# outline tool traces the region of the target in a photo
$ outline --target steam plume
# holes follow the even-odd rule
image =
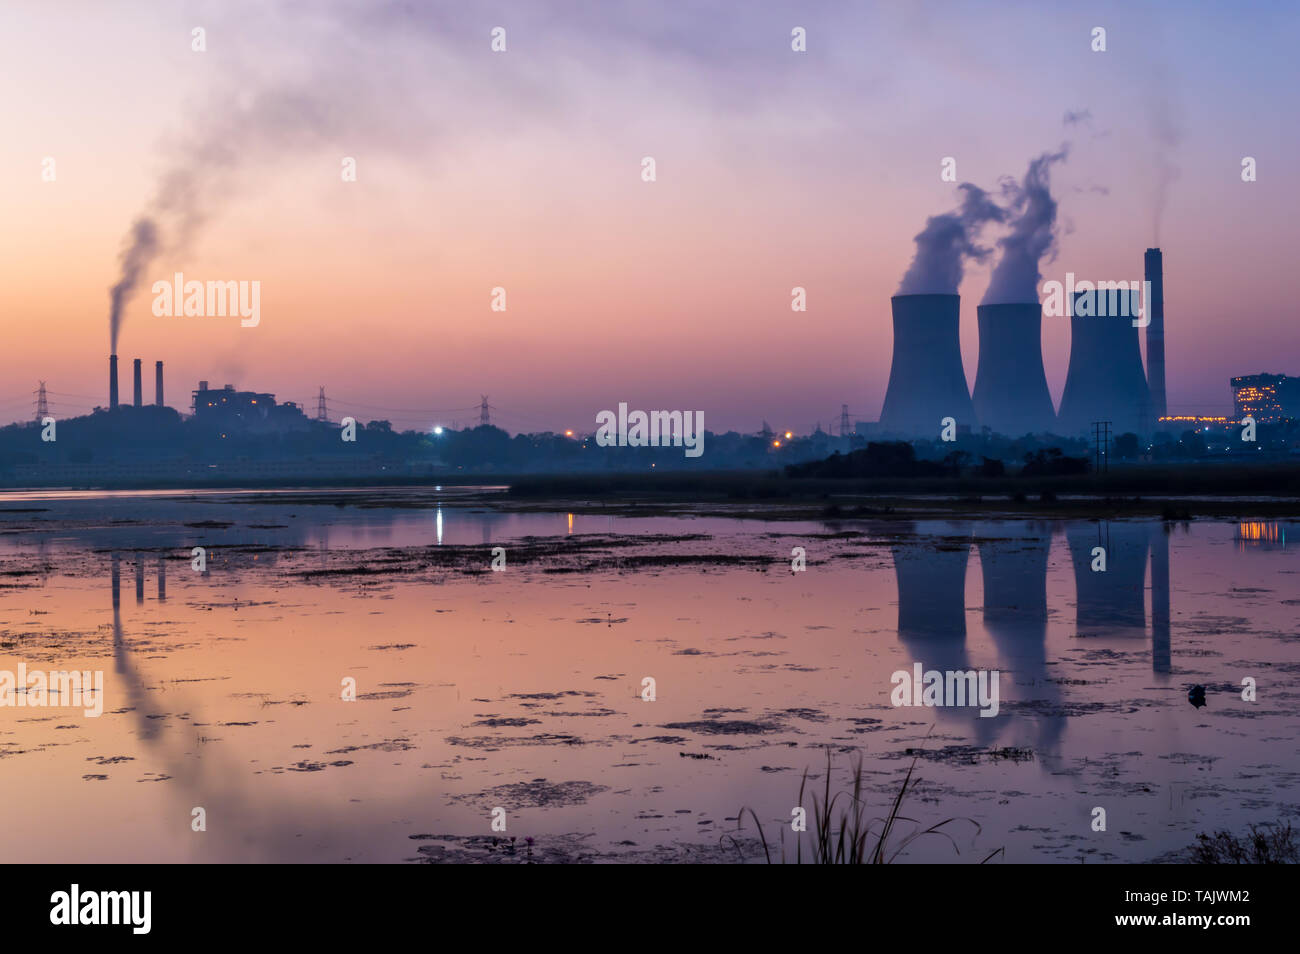
[[[1059,152],[1042,154],[1031,161],[1022,183],[1007,182],[1003,191],[1010,196],[1011,230],[997,243],[1002,252],[981,304],[1032,303],[1038,302],[1039,264],[1045,257],[1050,261],[1054,256],[1056,245],[1055,225],[1057,204],[1050,191],[1050,166],[1066,158],[1068,150],[1064,145]]]
[[[1006,213],[985,191],[970,183],[964,183],[958,187],[963,194],[961,204],[957,211],[929,217],[924,230],[915,237],[916,253],[900,284],[897,294],[956,294],[962,277],[965,260],[984,261],[992,250],[975,243],[981,228],[989,221],[1003,222]]]

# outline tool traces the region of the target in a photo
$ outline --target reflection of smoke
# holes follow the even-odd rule
[[[1003,253],[994,270],[982,304],[1025,303],[1038,303],[1039,263],[1046,257],[1050,261],[1055,249],[1055,224],[1057,205],[1051,194],[1049,173],[1051,165],[1066,158],[1068,148],[1063,146],[1059,152],[1042,154],[1031,161],[1022,184],[1006,183],[1006,191],[1011,197],[1011,209],[1013,216],[1009,233],[997,242]]]
[[[983,190],[969,183],[959,185],[963,201],[957,211],[929,217],[924,230],[915,237],[916,249],[915,255],[899,286],[898,295],[925,294],[956,294],[962,277],[964,264],[967,259],[979,262],[986,259],[991,250],[977,245],[979,230],[989,221],[1002,222],[1006,213]]]
[[[238,780],[247,770],[215,754],[195,727],[202,719],[183,719],[189,729],[168,731],[173,716],[155,704],[126,643],[121,619],[119,557],[113,553],[113,646],[118,685],[126,691],[123,707],[134,716],[137,736],[157,754],[167,775],[184,790],[184,812],[174,824],[186,823],[194,806],[204,807],[208,823],[223,825],[225,833],[206,843],[212,851],[225,852],[232,859],[245,860],[248,851],[260,850],[267,859],[278,861],[301,856],[303,851],[325,847],[344,824],[334,808],[311,807],[310,812],[293,803],[278,804],[254,797]]]

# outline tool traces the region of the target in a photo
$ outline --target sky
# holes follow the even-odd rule
[[[129,231],[142,214],[157,218],[160,248],[123,312],[119,351],[126,397],[132,357],[144,358],[147,401],[155,359],[166,362],[168,403],[185,411],[199,379],[314,405],[324,385],[331,417],[387,418],[401,429],[476,423],[480,395],[488,394],[495,422],[511,431],[594,429],[596,413],[615,408],[702,410],[709,431],[829,427],[845,403],[856,420],[876,420],[888,381],[892,336],[890,304],[928,217],[956,209],[960,181],[994,192],[1044,152],[1069,151],[1050,171],[1058,234],[1041,279],[1140,280],[1145,247],[1164,248],[1169,412],[1229,414],[1229,376],[1259,372],[1300,374],[1297,298],[1300,126],[1294,121],[1300,6],[1282,3],[717,3],[117,2],[10,0],[0,6],[0,323],[0,422],[31,418],[41,379],[60,418],[106,403],[110,297]],[[180,271],[187,279],[260,282],[261,323],[243,328],[237,318],[154,317],[152,284]],[[969,385],[979,359],[975,313],[997,255],[969,267],[960,288],[963,356]],[[1046,318],[1042,340],[1049,388],[1058,403],[1069,358],[1069,320]],[[806,288],[807,312],[790,310],[794,287]],[[1242,182],[1242,157],[1256,159],[1257,181]],[[943,158],[955,158],[957,183],[940,179]],[[793,28],[806,30],[806,52],[791,50]],[[1106,29],[1106,52],[1091,50],[1096,26]],[[356,159],[356,181],[343,181],[343,158]],[[493,28],[505,28],[505,51],[492,51]],[[505,288],[505,311],[492,311],[493,288]],[[655,181],[643,181],[643,157],[654,157]]]

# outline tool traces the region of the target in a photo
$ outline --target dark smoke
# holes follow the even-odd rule
[[[1022,184],[1008,183],[1004,187],[1004,193],[1010,196],[1011,223],[1009,232],[997,243],[1003,254],[994,269],[982,304],[1025,303],[1038,303],[1039,264],[1045,257],[1050,261],[1056,246],[1055,222],[1058,204],[1050,193],[1050,166],[1065,159],[1068,151],[1064,145],[1059,152],[1044,154],[1031,161]]]
[[[960,208],[954,212],[929,217],[923,231],[915,237],[916,253],[899,286],[898,295],[923,294],[956,294],[962,277],[965,260],[984,261],[991,250],[976,243],[979,232],[988,221],[1004,221],[1006,212],[994,202],[988,194],[973,184],[964,183],[958,187],[963,194]]]
[[[140,278],[141,272],[152,261],[158,250],[157,230],[153,221],[147,218],[140,218],[133,225],[129,233],[121,257],[120,279],[110,289],[111,306],[110,323],[111,353],[116,353],[124,306],[130,298]]]

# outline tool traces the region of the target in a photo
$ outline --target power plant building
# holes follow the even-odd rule
[[[1300,417],[1300,378],[1276,374],[1258,374],[1231,378],[1235,413],[1238,422],[1248,415],[1258,422],[1271,422]]]

